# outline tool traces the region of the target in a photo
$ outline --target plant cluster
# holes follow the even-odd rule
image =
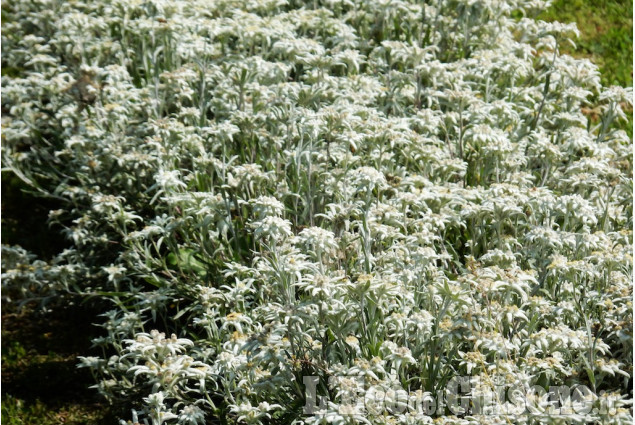
[[[532,19],[549,4],[540,0],[310,0],[135,0],[36,0],[3,2],[2,162],[41,195],[57,200],[61,208],[50,212],[50,223],[62,228],[72,245],[49,262],[39,261],[18,247],[3,247],[3,292],[53,296],[69,291],[108,300],[113,307],[102,315],[103,336],[93,341],[104,355],[82,357],[80,366],[93,370],[99,391],[111,400],[135,403],[133,422],[190,424],[219,423],[561,423],[547,396],[537,399],[533,410],[514,416],[494,411],[425,413],[394,402],[389,410],[359,412],[345,404],[330,377],[353,376],[394,394],[442,393],[453,377],[470,375],[471,397],[495,398],[494,375],[519,388],[585,385],[593,409],[565,417],[568,422],[628,423],[632,421],[632,141],[616,127],[633,95],[630,88],[602,87],[596,65],[560,53],[561,46],[577,34],[575,26]],[[307,416],[307,377],[317,377],[315,392],[329,401]]]

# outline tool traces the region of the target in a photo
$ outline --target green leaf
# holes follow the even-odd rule
[[[167,263],[172,266],[180,268],[182,271],[194,273],[200,276],[205,276],[207,272],[206,264],[196,258],[196,252],[191,249],[179,249],[178,254],[172,253],[167,254]]]

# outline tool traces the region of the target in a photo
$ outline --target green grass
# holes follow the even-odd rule
[[[618,85],[631,88],[633,84],[633,2],[629,0],[556,0],[550,9],[542,13],[538,18],[548,21],[557,21],[565,23],[575,22],[580,32],[580,37],[577,41],[575,50],[572,46],[563,46],[563,52],[579,58],[588,58],[598,65],[601,73],[601,81],[604,86]],[[631,139],[633,135],[633,108],[629,105],[622,105],[629,120],[620,123],[619,127],[627,132]]]
[[[600,67],[603,85],[611,85],[632,86],[633,38],[633,2],[629,0],[556,0],[550,9],[538,17],[546,21],[575,22],[581,34],[575,50],[571,47],[565,48],[565,52],[577,57],[588,57]]]
[[[90,338],[96,334],[90,323],[95,313],[76,306],[67,307],[57,306],[49,312],[27,308],[20,311],[10,304],[4,304],[2,312],[2,399],[1,416],[3,425],[24,425],[29,424],[52,425],[62,424],[81,425],[97,425],[117,422],[109,406],[99,399],[95,391],[87,388],[93,383],[89,371],[76,368],[78,355],[89,352]]]
[[[5,425],[29,425],[33,424],[44,425],[57,425],[61,424],[72,425],[84,425],[104,423],[104,416],[98,409],[82,404],[72,404],[66,405],[60,408],[53,408],[39,400],[28,402],[9,395],[2,397],[2,423]]]

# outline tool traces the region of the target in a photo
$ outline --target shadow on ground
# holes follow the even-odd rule
[[[7,425],[38,423],[44,425],[60,423],[78,425],[117,423],[114,413],[95,390],[88,388],[94,383],[90,371],[76,368],[78,355],[85,355],[90,352],[90,337],[96,334],[96,328],[90,324],[94,319],[94,313],[72,304],[47,312],[26,308],[19,312],[13,305],[2,305],[2,424]]]

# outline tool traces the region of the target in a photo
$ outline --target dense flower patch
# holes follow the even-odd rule
[[[82,357],[81,365],[94,371],[97,389],[108,398],[134,403],[133,421],[152,423],[547,423],[576,422],[627,423],[632,422],[632,144],[625,132],[614,129],[633,90],[602,86],[594,64],[558,53],[576,32],[575,26],[532,19],[547,3],[539,0],[377,0],[57,1],[35,0],[3,4],[3,163],[44,196],[56,198],[63,207],[50,213],[50,222],[63,228],[73,247],[44,263],[18,247],[3,247],[3,287],[26,297],[54,297],[69,291],[112,300],[112,310],[103,313],[102,357]]]

